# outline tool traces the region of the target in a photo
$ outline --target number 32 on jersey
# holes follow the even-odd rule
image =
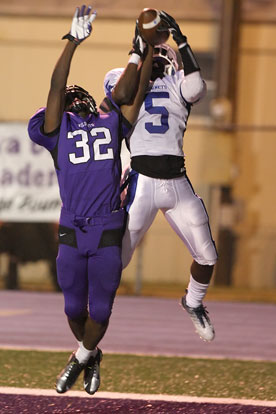
[[[110,144],[112,139],[109,129],[102,127],[98,127],[96,128],[92,128],[90,132],[91,136],[96,138],[93,143],[93,152],[95,161],[102,160],[113,159],[114,157],[113,148],[108,148],[104,150],[100,146]],[[77,137],[82,138],[75,141],[75,146],[82,149],[82,155],[77,156],[76,153],[69,153],[69,159],[72,164],[79,164],[88,162],[90,160],[91,156],[89,144],[88,145],[89,139],[88,132],[84,130],[79,129],[72,132],[69,131],[67,137],[69,139],[73,139]]]

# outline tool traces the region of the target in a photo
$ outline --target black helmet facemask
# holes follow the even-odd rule
[[[69,111],[75,113],[83,112],[92,113],[98,115],[96,103],[92,96],[84,89],[77,85],[71,85],[66,87],[65,94],[65,108]]]

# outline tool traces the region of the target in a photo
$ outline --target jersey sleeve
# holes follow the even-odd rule
[[[183,77],[180,83],[180,91],[181,95],[185,102],[189,103],[190,104],[194,104],[198,102],[205,96],[206,92],[206,84],[204,80],[202,78],[199,71],[197,71]]]
[[[55,147],[57,143],[59,134],[59,128],[51,133],[46,135],[43,128],[45,117],[45,108],[41,108],[33,115],[28,124],[28,133],[31,140],[37,144],[42,146],[46,148],[47,150],[52,151]]]

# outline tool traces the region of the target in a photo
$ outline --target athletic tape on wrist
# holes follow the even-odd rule
[[[141,58],[138,54],[134,53],[133,53],[130,58],[128,62],[129,63],[133,63],[137,65],[139,64]]]

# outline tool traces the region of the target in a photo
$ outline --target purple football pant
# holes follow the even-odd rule
[[[123,232],[124,220],[124,210],[104,216],[89,219],[75,216],[62,210],[59,229],[59,250],[57,258],[57,267],[58,281],[64,295],[65,307],[65,313],[72,320],[77,319],[85,314],[88,308],[91,319],[99,323],[106,322],[110,317],[116,292],[120,282],[122,270],[121,253],[121,241]]]

